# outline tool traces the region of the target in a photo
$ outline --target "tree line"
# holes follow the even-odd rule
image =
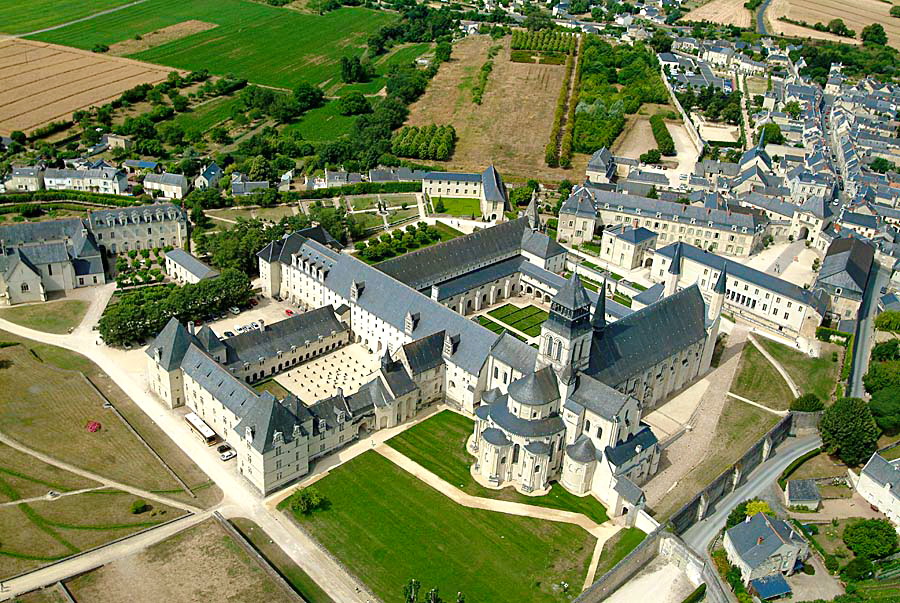
[[[568,90],[574,62],[573,56],[571,54],[567,59],[565,68],[564,85],[561,87],[557,102],[551,129],[550,138],[545,148],[545,162],[550,167],[558,167],[560,164],[560,138],[562,127],[562,121],[566,113],[568,97]]]
[[[658,149],[663,156],[675,156],[675,147],[673,138],[668,130],[662,114],[655,114],[649,120],[654,138],[656,142]]]
[[[687,112],[694,108],[698,108],[706,118],[712,121],[722,121],[734,125],[741,124],[741,93],[738,91],[728,92],[709,86],[698,90],[690,88],[682,92],[676,93],[677,98]]]
[[[391,152],[398,157],[437,160],[443,161],[449,159],[454,150],[456,139],[456,133],[453,125],[443,125],[439,126],[432,124],[424,127],[406,126],[394,133],[391,142]]]

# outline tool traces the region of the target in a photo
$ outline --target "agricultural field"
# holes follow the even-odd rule
[[[339,74],[339,60],[341,56],[358,53],[365,47],[367,36],[397,18],[389,13],[360,8],[342,8],[320,16],[243,0],[149,0],[131,8],[34,36],[40,40],[89,50],[100,43],[108,46],[184,22],[195,21],[216,25],[216,27],[174,39],[129,55],[140,60],[187,70],[208,69],[211,73],[221,75],[229,74],[261,84],[290,88],[303,81],[319,85],[336,80]]]
[[[752,15],[750,11],[744,7],[745,0],[712,0],[707,3],[690,11],[682,17],[681,21],[708,21],[725,25],[735,25],[741,27],[751,27]]]
[[[300,133],[304,140],[315,142],[333,141],[340,137],[351,133],[357,116],[345,116],[340,114],[338,102],[334,100],[330,100],[320,107],[307,111],[300,119],[284,127],[286,131],[294,131]]]
[[[0,40],[0,135],[9,135],[11,131],[21,130],[27,133],[50,122],[69,119],[74,111],[90,106],[103,104],[119,96],[123,91],[143,83],[157,83],[164,80],[171,69],[122,58],[106,56],[90,52],[22,39]]]
[[[177,124],[187,131],[198,131],[204,133],[231,118],[233,107],[239,103],[238,98],[234,96],[224,96],[212,99],[196,106],[189,111],[177,114],[171,122]]]
[[[879,0],[856,0],[851,3],[834,0],[773,0],[766,11],[767,21],[775,31],[782,34],[816,38],[849,43],[861,43],[858,39],[839,37],[832,34],[778,20],[782,15],[797,21],[804,21],[812,25],[818,22],[825,24],[834,19],[842,19],[847,27],[855,31],[858,38],[863,28],[873,23],[880,23],[884,28],[891,46],[900,49],[900,19],[890,16],[889,12],[893,4]]]
[[[125,601],[136,603],[149,603],[161,601],[201,601],[212,600],[236,603],[278,603],[294,601],[275,581],[268,576],[256,560],[214,519],[209,519],[148,548],[66,581],[66,585],[77,602],[110,603]]]
[[[411,106],[407,125],[449,124],[454,126],[459,139],[451,160],[437,163],[442,170],[481,171],[492,162],[504,177],[560,179],[584,172],[588,156],[575,155],[571,170],[548,168],[544,161],[544,148],[550,135],[557,98],[563,83],[565,68],[561,65],[517,63],[510,61],[509,37],[503,41],[503,48],[494,59],[494,67],[488,78],[481,106],[472,102],[472,90],[490,47],[497,43],[488,36],[467,36],[454,46],[451,60],[443,64],[423,96]],[[531,124],[528,128],[521,128],[522,123]]]
[[[541,331],[541,326],[548,317],[548,313],[541,309],[530,305],[523,308],[519,308],[511,304],[506,304],[499,308],[489,311],[488,315],[531,337],[536,337],[540,335]]]
[[[73,20],[85,17],[98,12],[111,9],[128,3],[133,0],[92,0],[88,3],[81,0],[29,0],[27,10],[23,10],[23,5],[19,3],[9,2],[0,5],[0,34],[22,34],[57,25]]]
[[[461,507],[374,451],[368,451],[333,470],[315,483],[315,488],[329,500],[327,508],[306,516],[294,516],[297,522],[384,601],[400,600],[404,586],[412,577],[421,582],[423,590],[438,588],[442,594],[461,592],[471,601],[568,602],[573,596],[560,590],[560,583],[566,582],[576,589],[583,583],[596,541],[588,532],[578,526]]]

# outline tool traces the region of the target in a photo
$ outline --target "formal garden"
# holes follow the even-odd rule
[[[506,304],[488,312],[489,316],[530,337],[536,337],[540,336],[541,330],[541,326],[548,317],[548,313],[545,311],[532,305],[520,308],[511,304]]]

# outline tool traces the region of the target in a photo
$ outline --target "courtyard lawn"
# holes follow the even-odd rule
[[[473,433],[474,423],[470,418],[445,410],[391,438],[387,444],[447,482],[471,495],[581,513],[598,523],[602,523],[608,520],[605,507],[592,496],[579,497],[573,495],[554,482],[550,493],[543,496],[525,496],[508,487],[498,491],[480,486],[472,477],[469,469],[475,458],[465,450],[466,440]]]
[[[740,396],[768,407],[774,410],[786,410],[793,398],[791,391],[784,379],[773,366],[749,340],[743,349],[738,370],[730,391]]]
[[[464,233],[439,221],[432,226],[439,232],[441,238],[439,242],[444,242],[464,235]]]
[[[89,50],[99,44],[109,45],[192,19],[214,24],[215,28],[176,39],[130,56],[140,60],[187,70],[207,69],[216,76],[229,74],[258,83],[291,89],[303,80],[316,85],[339,78],[339,57],[356,53],[365,47],[368,36],[397,19],[395,14],[348,6],[322,15],[305,14],[298,11],[242,0],[149,0],[130,8],[34,36],[35,39]]]
[[[541,331],[541,326],[548,317],[548,313],[534,306],[530,305],[523,308],[519,308],[511,304],[506,304],[501,307],[488,312],[489,316],[501,321],[513,328],[524,333],[529,336],[536,337],[540,335]]]
[[[646,534],[638,528],[631,527],[623,529],[616,533],[604,544],[600,560],[595,573],[595,578],[601,577],[612,568],[635,548],[646,538]]]
[[[549,522],[460,506],[374,452],[368,451],[332,471],[314,485],[328,499],[328,508],[296,520],[384,601],[400,600],[404,586],[412,577],[420,582],[424,591],[436,587],[443,593],[462,592],[468,601],[568,602],[573,596],[559,591],[559,584],[564,581],[578,590],[583,582],[596,540],[582,528],[569,524]]]
[[[432,197],[431,200],[436,213],[461,217],[471,217],[473,214],[476,218],[481,215],[480,200],[476,198]],[[437,212],[436,207],[439,199],[443,202],[444,208],[444,212]]]
[[[506,331],[519,340],[524,342],[526,339],[517,333],[510,331],[502,325],[484,316],[479,316],[477,319],[480,325],[495,333],[499,334]]]
[[[0,318],[24,327],[40,331],[59,334],[64,334],[78,326],[81,322],[89,306],[88,302],[81,300],[60,300],[55,302],[10,307],[0,310]]]
[[[253,385],[253,389],[260,393],[269,392],[278,399],[281,400],[290,395],[290,392],[275,380],[270,378]]]
[[[790,347],[759,336],[757,340],[764,349],[776,359],[789,374],[801,392],[815,394],[827,403],[831,398],[836,386],[840,369],[841,347],[836,345],[827,343],[820,343],[821,349],[821,356],[816,359]],[[832,352],[838,352],[838,361],[832,361]]]
[[[234,518],[230,522],[294,589],[308,603],[335,603],[303,569],[298,566],[254,521],[244,518]]]
[[[740,401],[727,397],[712,440],[712,449],[703,461],[681,479],[673,490],[666,494],[663,500],[654,510],[656,519],[662,522],[679,509],[715,478],[732,465],[755,443],[780,420],[778,416]]]

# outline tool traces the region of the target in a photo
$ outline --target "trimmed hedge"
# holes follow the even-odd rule
[[[703,583],[698,587],[681,602],[684,603],[698,603],[703,600],[705,595],[706,589],[706,583]]]
[[[655,114],[650,119],[650,125],[658,148],[661,154],[665,156],[673,156],[676,154],[674,141],[666,126],[662,114]]]
[[[817,339],[827,342],[831,342],[831,337],[837,337],[845,339],[843,343],[845,345],[851,334],[826,327],[821,326],[817,327],[815,335]]]
[[[128,207],[143,204],[142,200],[132,197],[125,197],[117,195],[98,193],[92,193],[80,191],[35,191],[31,192],[7,193],[0,195],[0,205],[9,204],[19,204],[34,201],[83,201],[100,205],[106,205],[122,207]]]
[[[783,490],[785,487],[787,479],[795,472],[798,467],[808,460],[816,456],[822,452],[822,448],[819,447],[800,456],[789,464],[782,473],[778,480],[779,487]]]
[[[422,186],[421,182],[385,182],[381,183],[371,182],[363,182],[340,187],[334,187],[304,191],[294,191],[280,194],[280,198],[285,201],[295,201],[303,199],[320,199],[336,197],[343,195],[359,195],[363,194],[417,192],[421,191]]]

